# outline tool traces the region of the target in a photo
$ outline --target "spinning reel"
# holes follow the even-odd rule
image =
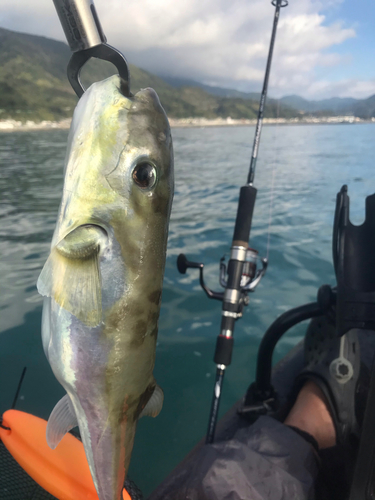
[[[231,312],[236,319],[242,317],[243,308],[249,304],[248,292],[254,292],[264,275],[267,269],[268,262],[266,258],[259,258],[258,251],[248,247],[245,254],[245,261],[243,262],[239,293],[238,307],[238,311],[226,311],[227,313]],[[190,261],[187,258],[184,254],[180,254],[177,259],[177,265],[178,271],[182,274],[186,274],[187,268],[198,268],[200,285],[209,298],[223,301],[225,296],[225,292],[216,292],[207,287],[205,283],[203,274],[204,264]],[[228,256],[225,254],[220,260],[219,283],[226,290],[228,287],[228,269],[230,262],[226,262]],[[243,247],[237,247],[233,246],[231,253],[231,260],[237,260],[237,253],[244,253]]]

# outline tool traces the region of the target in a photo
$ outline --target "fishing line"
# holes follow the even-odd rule
[[[271,232],[273,213],[274,196],[275,188],[275,174],[276,168],[277,150],[276,145],[278,145],[279,135],[279,116],[280,102],[278,98],[277,103],[277,114],[276,119],[277,119],[273,142],[274,146],[274,152],[273,150],[274,158],[272,172],[271,190],[270,197],[269,211],[268,232],[267,236],[266,257],[267,261],[269,260],[270,242],[271,236]]]

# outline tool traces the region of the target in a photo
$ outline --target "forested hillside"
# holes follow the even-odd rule
[[[71,54],[67,44],[47,38],[14,32],[0,28],[0,119],[15,118],[19,120],[58,120],[71,116],[77,101],[76,97],[68,82],[66,75],[66,67]],[[140,88],[151,87],[156,90],[164,107],[169,115],[174,118],[193,117],[214,118],[218,117],[247,118],[256,118],[259,101],[240,98],[214,95],[201,88],[189,86],[177,88],[169,84],[162,79],[130,64],[131,88],[134,93]],[[113,73],[115,69],[111,64],[96,60],[92,60],[83,71],[82,75],[84,83],[102,80]],[[276,101],[270,100],[265,116],[273,117],[277,116],[290,117],[295,116],[297,112],[286,106],[281,106],[278,111]]]
[[[0,120],[11,118],[19,120],[60,120],[71,116],[77,99],[67,80],[66,69],[71,53],[66,44],[48,38],[19,33],[0,28]],[[190,80],[167,78],[168,81],[130,64],[131,88],[133,92],[145,87],[151,87],[155,89],[165,109],[170,117],[177,118],[198,117],[213,118],[217,117],[239,119],[243,118],[252,119],[256,118],[259,104],[259,95],[255,93],[246,93],[206,85]],[[309,101],[299,96],[294,95],[285,97],[279,100],[268,98],[265,116],[270,117],[292,118],[311,114],[317,116],[352,115],[367,119],[375,116],[375,95],[363,100],[348,98],[342,99],[336,98],[319,101]],[[102,80],[117,71],[112,65],[98,60],[91,60],[82,72],[82,78],[86,86],[95,81]]]

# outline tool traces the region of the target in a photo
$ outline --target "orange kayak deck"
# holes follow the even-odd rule
[[[84,450],[83,443],[68,432],[54,450],[50,449],[46,440],[46,431],[47,421],[29,414],[16,410],[8,410],[3,415],[2,427],[0,427],[0,439],[13,457],[29,476],[48,492],[59,500],[99,500],[89,469]],[[124,488],[123,493],[123,500],[131,500],[130,496]]]

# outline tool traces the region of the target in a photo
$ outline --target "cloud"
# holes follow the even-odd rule
[[[375,79],[365,81],[352,79],[345,79],[337,82],[332,82],[324,80],[319,80],[314,82],[310,85],[309,92],[317,99],[322,99],[327,96],[344,97],[351,97],[359,99],[365,98],[375,94]]]
[[[103,29],[110,43],[121,49],[130,61],[155,73],[193,79],[204,82],[249,91],[260,90],[263,78],[271,31],[274,10],[270,3],[263,0],[183,0],[103,0],[95,1]],[[330,0],[323,3],[316,0],[300,0],[291,2],[289,6],[281,11],[270,83],[270,95],[282,95],[296,93],[309,97],[327,92],[336,87],[328,82],[318,81],[316,75],[317,67],[332,67],[347,63],[348,57],[335,53],[335,47],[356,35],[354,28],[337,21],[327,25],[325,13],[328,9],[336,9],[341,0]],[[13,29],[63,39],[63,35],[51,0],[15,0],[2,0],[0,8],[0,25]],[[355,85],[358,93],[370,88],[372,84],[367,85]]]
[[[64,34],[60,24],[52,1],[46,0],[33,0],[33,2],[26,0],[1,0],[0,5],[0,26],[7,29],[43,36],[65,41]]]

